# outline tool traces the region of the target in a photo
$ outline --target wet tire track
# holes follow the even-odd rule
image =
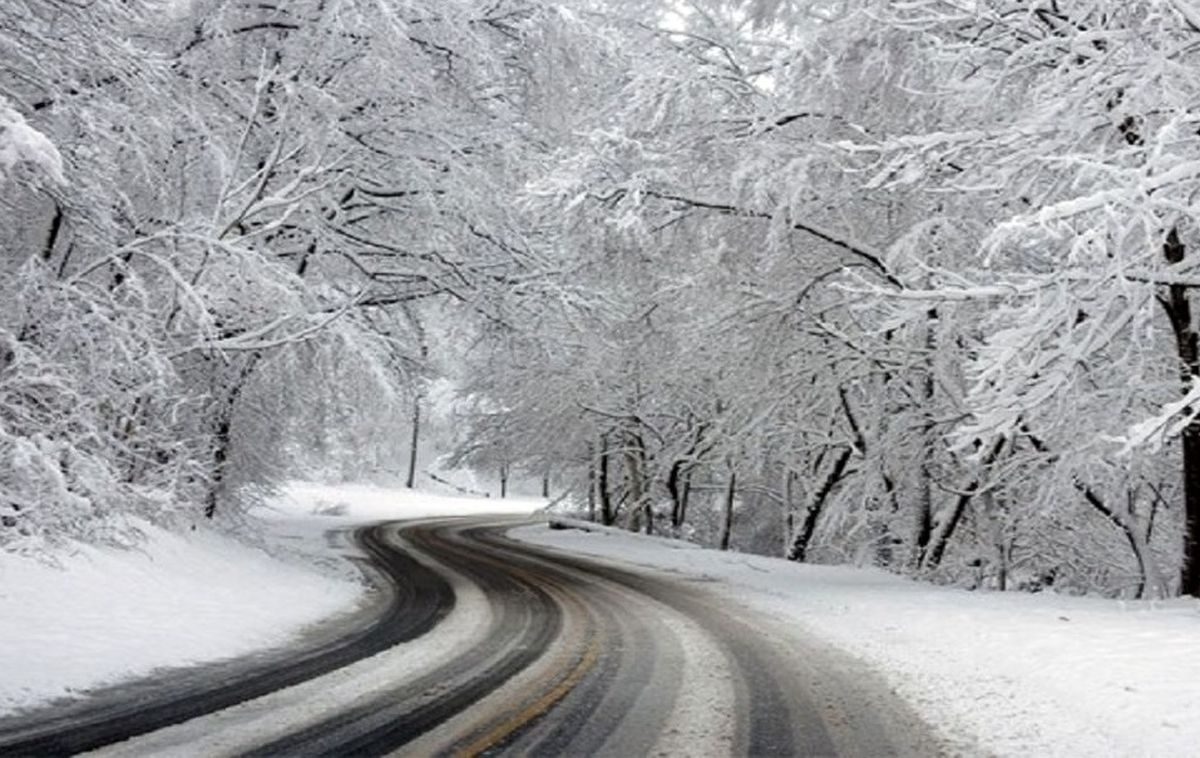
[[[386,532],[395,526],[381,525],[355,531],[354,538],[366,553],[386,600],[364,624],[349,635],[342,635],[302,650],[289,649],[282,655],[241,659],[200,669],[181,687],[176,680],[164,682],[162,676],[101,691],[76,705],[52,708],[0,721],[0,754],[7,756],[35,756],[75,754],[118,742],[243,702],[321,675],[426,633],[452,608],[455,597],[446,579],[388,543]]]
[[[370,756],[390,753],[478,755],[639,755],[667,746],[677,752],[815,756],[930,754],[925,737],[906,738],[905,728],[923,734],[918,720],[888,716],[908,712],[881,690],[858,685],[829,650],[770,633],[753,615],[707,589],[668,575],[626,568],[513,541],[504,532],[528,521],[494,518],[440,520],[369,528],[355,535],[383,577],[389,602],[354,633],[299,652],[239,664],[238,676],[170,689],[127,687],[98,706],[0,726],[0,755],[65,754],[90,749],[223,709],[324,674],[392,648],[410,657],[428,654],[421,637],[455,606],[451,580],[477,598],[463,608],[479,629],[413,676],[379,679],[343,703],[331,702],[314,719],[300,718],[268,735],[249,729],[232,750],[246,756]],[[684,667],[698,692],[710,698],[683,698]],[[274,706],[269,696],[257,707],[270,719]],[[187,727],[202,742],[205,719]]]

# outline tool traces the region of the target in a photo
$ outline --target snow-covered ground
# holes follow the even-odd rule
[[[59,566],[0,552],[0,715],[164,668],[214,661],[285,644],[308,625],[355,609],[365,595],[360,575],[341,555],[354,550],[343,540],[327,540],[326,531],[379,520],[505,512],[530,512],[543,502],[453,497],[367,486],[334,486],[295,482],[253,515],[248,528],[262,536],[258,547],[207,529],[179,535],[146,525],[144,541],[134,551],[78,545],[56,557]]]
[[[530,498],[516,498],[500,499],[440,494],[366,484],[326,484],[294,481],[267,505],[255,513],[260,518],[290,522],[315,522],[327,529],[339,522],[350,524],[384,520],[487,514],[529,514],[546,504],[545,500]]]
[[[605,530],[594,532],[527,527],[512,532],[522,540],[715,581],[703,585],[826,640],[869,663],[964,755],[1113,756],[1200,756],[1200,602],[1131,603],[1042,595],[970,592],[924,585],[872,570],[798,565],[776,559],[704,550],[685,543]],[[354,608],[364,596],[357,574],[338,556],[348,550],[344,540],[329,540],[326,531],[379,520],[506,512],[529,513],[543,502],[450,497],[378,487],[295,483],[253,515],[264,545],[258,548],[206,530],[180,535],[150,528],[139,550],[125,551],[79,546],[56,567],[0,553],[0,714],[163,667],[210,661],[283,644],[307,625]]]
[[[877,570],[800,565],[777,559],[700,549],[690,544],[614,531],[551,530],[541,526],[516,529],[510,535],[538,544],[715,580],[706,586],[830,642],[876,667],[893,687],[965,755],[1054,756],[1200,756],[1200,602],[1193,600],[1133,603],[1057,596],[963,591],[911,582]]]
[[[134,551],[76,545],[71,554],[61,557],[62,568],[8,554],[0,555],[0,713],[148,672],[159,667],[210,661],[283,643],[297,628],[353,607],[363,590],[356,580],[313,571],[208,530],[179,536],[147,525],[145,541]]]

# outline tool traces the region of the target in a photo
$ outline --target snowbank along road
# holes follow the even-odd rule
[[[380,601],[359,614],[315,630],[301,647],[102,692],[88,701],[0,722],[0,754],[70,753],[93,750],[110,755],[431,755],[530,754],[553,755],[935,755],[941,750],[928,729],[863,666],[831,649],[707,593],[703,582],[581,558],[508,540],[503,533],[522,520],[478,517],[375,526],[355,533],[381,586]]]

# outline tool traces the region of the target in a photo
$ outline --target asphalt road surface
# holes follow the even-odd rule
[[[353,534],[365,554],[364,569],[377,585],[376,601],[358,613],[315,629],[292,648],[114,688],[75,703],[0,721],[0,755],[56,755],[96,750],[101,755],[243,755],[247,756],[448,755],[640,756],[645,755],[928,756],[942,752],[930,730],[863,665],[777,622],[756,615],[694,579],[585,559],[509,540],[503,534],[520,520],[469,518],[380,525]]]

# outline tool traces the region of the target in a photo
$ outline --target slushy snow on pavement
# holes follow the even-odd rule
[[[837,646],[878,669],[894,689],[964,755],[1049,756],[1200,756],[1200,601],[1124,602],[1043,594],[973,592],[918,583],[879,570],[795,564],[781,559],[702,549],[688,543],[600,528],[594,532],[533,526],[512,530],[510,536],[545,546],[708,580],[706,587]]]

